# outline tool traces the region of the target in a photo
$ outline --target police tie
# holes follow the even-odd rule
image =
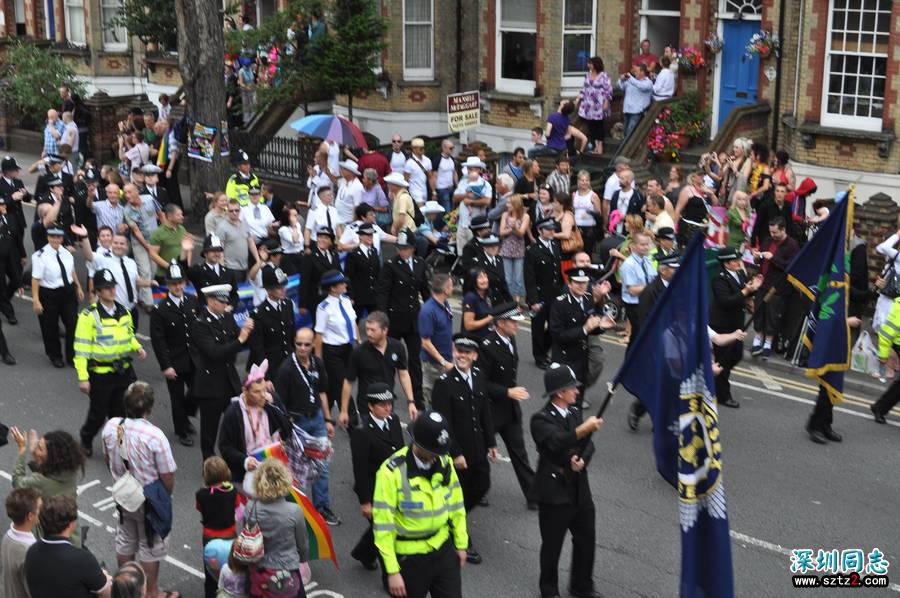
[[[120,258],[120,263],[122,271],[124,277],[128,300],[130,304],[134,302],[134,292],[128,271],[127,270],[124,260],[124,256]]]
[[[337,234],[333,227],[332,222],[332,220],[330,214],[329,206],[325,206],[327,225],[330,230],[333,234]]]
[[[641,266],[642,272],[643,270],[644,280],[645,284],[649,284],[650,280],[649,279],[649,274],[643,257],[640,257],[639,259]]]
[[[353,325],[352,321],[345,309],[342,302],[339,298],[338,303],[340,311],[345,321],[345,323],[349,340],[349,344],[354,344],[355,340]]]
[[[56,251],[56,259],[59,266],[64,288],[69,289],[72,284],[68,277],[66,269],[59,253],[62,249]]]
[[[258,205],[254,206],[253,213],[254,219],[259,220],[261,217],[261,213],[260,208]]]

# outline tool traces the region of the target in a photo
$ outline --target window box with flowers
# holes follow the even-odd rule
[[[679,72],[685,74],[693,74],[705,66],[705,59],[701,51],[693,47],[689,46],[681,49],[678,55],[678,60]]]
[[[709,111],[706,107],[701,107],[699,95],[695,93],[689,93],[676,99],[671,105],[663,109],[655,121],[648,136],[647,146],[651,159],[659,161],[672,161],[676,162],[680,160],[681,151],[689,147],[692,142],[703,137],[706,130]]]

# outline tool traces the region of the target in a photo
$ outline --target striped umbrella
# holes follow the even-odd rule
[[[301,134],[333,141],[343,145],[367,149],[367,145],[362,132],[354,123],[340,115],[310,115],[291,123],[290,127]]]

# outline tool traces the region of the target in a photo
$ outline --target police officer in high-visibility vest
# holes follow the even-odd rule
[[[92,440],[105,422],[107,417],[111,418],[124,416],[124,394],[128,386],[137,379],[131,362],[135,353],[142,361],[147,355],[135,336],[131,315],[125,307],[115,301],[116,291],[116,281],[110,270],[104,268],[97,271],[94,276],[94,286],[99,298],[98,302],[81,311],[76,324],[74,344],[74,361],[79,383],[79,390],[91,397],[87,417],[80,431],[82,447],[89,457],[92,453]]]
[[[237,200],[242,207],[249,205],[250,201],[249,192],[251,188],[261,188],[261,182],[255,173],[251,172],[250,160],[248,154],[242,150],[238,150],[239,159],[237,172],[231,175],[226,184],[225,192],[228,198]]]
[[[390,594],[397,598],[462,598],[461,568],[465,562],[468,537],[463,496],[448,450],[450,446],[450,436],[445,418],[439,412],[423,411],[412,425],[413,442],[395,453],[385,461],[376,474],[372,513],[375,544],[383,560]]]

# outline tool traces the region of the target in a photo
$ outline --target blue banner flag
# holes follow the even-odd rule
[[[840,403],[843,399],[844,372],[849,369],[851,356],[851,337],[847,323],[849,292],[849,244],[852,233],[854,194],[852,187],[849,192],[840,192],[835,199],[835,206],[814,236],[800,251],[786,269],[789,281],[813,302],[801,341],[809,352],[807,364],[807,376],[815,379],[827,392],[832,404]]]
[[[678,490],[682,543],[681,598],[730,598],[734,596],[730,538],[722,473],[721,443],[714,389],[708,321],[707,281],[702,235],[697,235],[690,243],[677,272],[642,326],[613,382],[622,385],[645,405],[653,421],[654,447],[658,472]]]

